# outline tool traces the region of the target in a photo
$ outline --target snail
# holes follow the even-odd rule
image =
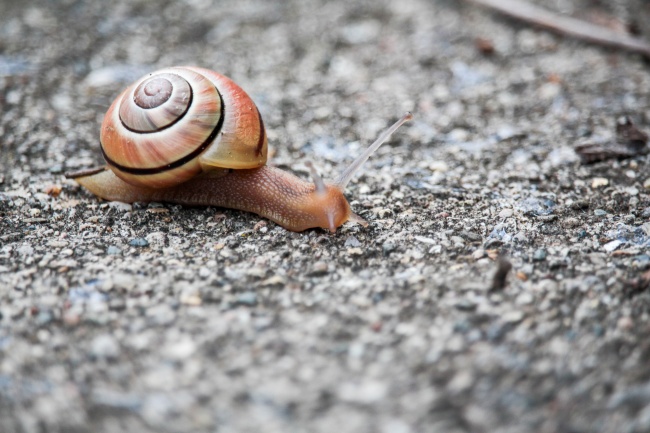
[[[267,165],[267,139],[261,115],[251,98],[236,84],[227,77],[206,69],[195,67],[171,67],[146,75],[122,92],[107,111],[101,127],[100,142],[106,166],[96,169],[85,170],[67,175],[97,196],[110,201],[133,202],[167,202],[185,205],[207,205],[253,212],[267,218],[294,232],[319,227],[334,233],[344,222],[351,221],[367,226],[364,219],[352,212],[343,192],[349,181],[368,158],[401,125],[413,117],[409,112],[380,135],[333,183],[325,183],[310,163],[306,164],[311,172],[313,183],[307,182],[285,171]]]

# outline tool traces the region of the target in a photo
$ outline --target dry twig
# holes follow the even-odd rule
[[[570,17],[560,15],[520,0],[467,0],[476,4],[487,7],[514,18],[543,28],[567,36],[606,46],[623,49],[644,55],[650,59],[650,44],[643,40],[624,33],[617,32],[601,26]]]
[[[581,157],[583,163],[591,163],[611,159],[619,159],[632,157],[647,154],[650,150],[647,145],[648,139],[648,134],[638,128],[629,117],[625,116],[617,120],[616,131],[616,139],[606,142],[589,142],[578,144],[575,148],[576,153]]]

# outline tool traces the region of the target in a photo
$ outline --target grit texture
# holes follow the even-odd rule
[[[434,0],[324,1],[209,0],[161,1],[0,1],[0,429],[1,433],[234,432],[412,433],[421,432],[650,432],[650,158],[643,154],[583,164],[574,148],[594,143],[605,148],[623,139],[615,131],[618,119],[627,115],[642,130],[650,130],[650,69],[642,57],[565,38],[496,15],[467,2]],[[308,160],[313,162],[325,179],[334,179],[382,130],[408,110],[415,118],[378,151],[346,189],[353,210],[369,222],[368,228],[348,223],[333,234],[318,228],[296,234],[253,214],[228,209],[148,203],[125,204],[101,201],[62,174],[101,164],[98,127],[113,98],[140,75],[171,65],[196,65],[216,70],[232,78],[250,94],[262,113],[273,155],[270,163],[309,180]],[[621,27],[635,16],[634,2],[548,0],[535,2],[556,12]]]

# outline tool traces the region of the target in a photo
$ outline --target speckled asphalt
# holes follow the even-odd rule
[[[642,58],[553,35],[495,15],[464,2],[423,0],[382,1],[93,1],[68,0],[20,2],[0,1],[0,432],[305,432],[342,433],[491,432],[650,432],[650,161],[647,155],[583,165],[573,148],[583,143],[615,143],[616,120],[627,114],[641,130],[650,131],[650,70]],[[129,82],[154,69],[183,63],[208,67],[230,76],[251,94],[263,115],[274,155],[270,163],[309,179],[306,161],[313,161],[326,179],[333,179],[379,132],[409,109],[416,117],[374,155],[346,191],[354,210],[370,222],[369,228],[346,224],[334,235],[319,229],[294,234],[255,215],[227,209],[102,202],[63,177],[63,173],[101,164],[97,129],[110,102]],[[559,13],[611,22],[633,16],[626,2],[536,1]]]

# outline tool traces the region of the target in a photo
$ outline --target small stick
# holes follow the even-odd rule
[[[650,58],[650,44],[643,40],[623,33],[617,32],[601,26],[570,17],[560,15],[520,0],[467,0],[476,4],[487,7],[519,20],[536,25],[559,34],[568,36],[609,47],[619,48],[638,53]]]

